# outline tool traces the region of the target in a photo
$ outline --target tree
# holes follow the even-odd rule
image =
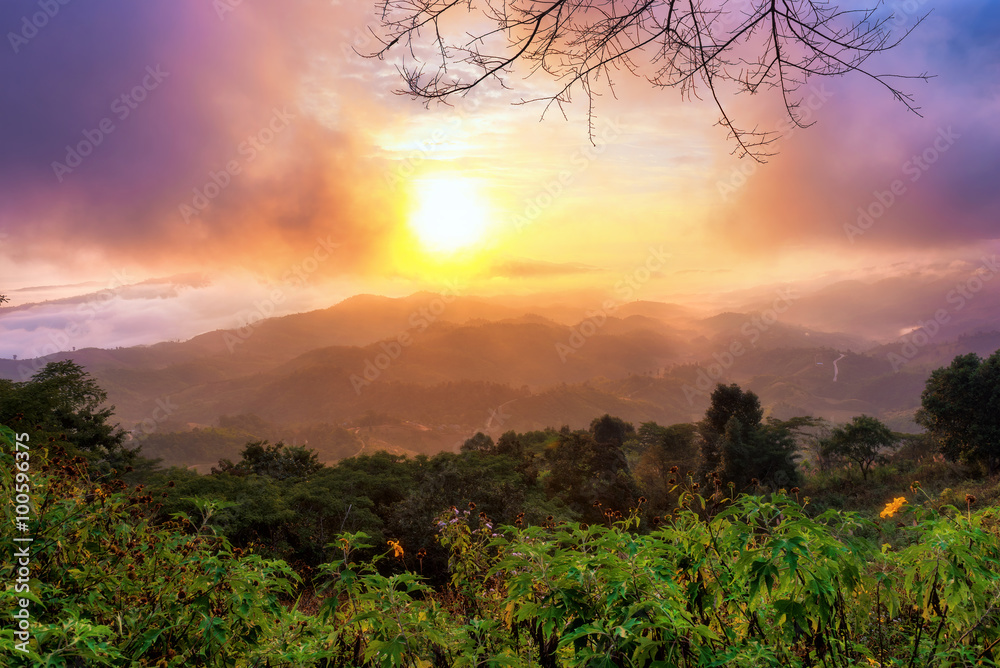
[[[635,477],[641,488],[643,495],[647,497],[654,512],[669,512],[677,500],[670,490],[682,477],[684,472],[696,468],[698,452],[697,441],[697,427],[692,424],[677,424],[667,427],[661,426],[654,422],[642,423],[637,432],[637,439],[641,452],[635,467]],[[674,466],[679,473],[669,472]]]
[[[525,453],[524,446],[521,439],[515,431],[511,430],[501,435],[496,444],[495,452],[499,455],[505,455],[518,460],[524,458]]]
[[[267,440],[249,442],[241,453],[241,460],[235,464],[227,459],[220,460],[217,468],[213,467],[212,474],[229,473],[237,476],[254,475],[264,476],[279,480],[294,478],[304,478],[323,468],[315,452],[302,446],[286,447],[282,441],[270,446]]]
[[[623,420],[606,414],[591,421],[590,430],[593,435],[596,442],[613,447],[621,448],[627,438],[635,433],[634,425]]]
[[[824,457],[834,456],[846,459],[858,465],[862,473],[863,479],[867,480],[868,472],[874,464],[886,462],[885,450],[894,448],[899,440],[887,426],[876,418],[864,415],[854,417],[850,423],[833,429],[828,438],[824,439],[820,447]]]
[[[478,431],[475,435],[465,441],[460,448],[461,452],[475,452],[492,453],[495,449],[495,445],[493,439],[488,435]]]
[[[546,3],[529,0],[485,0],[481,3],[440,0],[379,0],[382,48],[369,56],[381,58],[399,52],[404,87],[396,92],[429,102],[461,96],[490,81],[503,88],[519,63],[531,74],[543,73],[555,82],[552,91],[518,103],[543,102],[543,115],[553,106],[562,110],[577,90],[586,97],[592,137],[595,99],[602,86],[614,92],[613,74],[621,70],[646,79],[653,87],[679,89],[682,98],[697,97],[706,90],[720,114],[719,122],[735,143],[734,153],[764,161],[776,133],[736,126],[728,110],[727,95],[773,89],[780,98],[792,126],[805,127],[799,90],[810,77],[854,73],[874,80],[911,111],[918,112],[912,97],[896,86],[896,79],[926,79],[930,77],[875,74],[866,68],[869,58],[893,48],[923,21],[924,16],[900,36],[890,25],[892,14],[879,13],[879,2],[871,9],[843,9],[837,4],[807,0],[745,3],[728,0],[646,0],[638,3],[613,0],[554,0]]]
[[[702,460],[700,471],[704,478],[718,476],[722,483],[733,483],[740,490],[753,486],[755,478],[758,484],[769,484],[776,487],[794,485],[799,480],[795,455],[798,445],[796,437],[801,429],[817,425],[817,420],[810,417],[799,417],[786,421],[769,418],[765,423],[758,396],[750,391],[744,391],[736,384],[725,386],[719,383],[711,396],[711,403],[704,418],[697,427],[702,439]]]
[[[744,392],[736,383],[726,386],[719,383],[710,398],[710,405],[703,420],[698,424],[698,432],[702,439],[700,473],[704,476],[718,470],[721,464],[726,433],[730,426],[730,421],[735,417],[740,427],[735,433],[741,441],[747,441],[750,432],[759,426],[763,417],[763,412],[757,395],[752,392]]]
[[[754,478],[760,484],[775,487],[793,486],[799,482],[799,473],[795,459],[798,446],[796,437],[798,426],[796,422],[769,418],[766,422],[748,430],[735,416],[729,421],[723,442],[722,455],[719,471],[722,481],[734,483],[737,489],[745,489],[754,485]]]
[[[638,494],[620,439],[621,435],[635,430],[628,423],[607,415],[592,422],[593,432],[560,430],[558,438],[545,452],[545,458],[551,468],[544,482],[550,494],[561,498],[574,511],[588,522],[600,522],[604,520],[604,508],[623,512],[632,506]],[[599,441],[595,434],[599,434],[603,440]]]
[[[941,451],[949,460],[983,464],[991,476],[1000,466],[1000,351],[996,351],[988,358],[984,360],[974,353],[955,357],[950,366],[940,368],[932,372],[922,394],[922,408],[917,412],[916,421],[927,430],[938,443]]]
[[[11,425],[19,423],[30,425],[38,432],[32,438],[46,438],[65,443],[69,452],[86,454],[97,471],[108,473],[113,469],[122,470],[134,461],[139,449],[125,448],[126,433],[110,421],[113,416],[114,406],[106,407],[107,394],[83,368],[71,360],[49,362],[29,380],[24,382],[0,381],[0,423]]]

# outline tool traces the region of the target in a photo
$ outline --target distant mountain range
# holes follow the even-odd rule
[[[770,413],[782,417],[810,414],[842,422],[861,412],[878,416],[900,430],[916,429],[911,419],[929,372],[965,352],[988,355],[1000,347],[1000,312],[994,290],[958,309],[947,301],[949,282],[933,278],[906,292],[896,280],[879,285],[836,284],[807,295],[776,290],[740,309],[711,314],[674,304],[639,301],[627,303],[528,302],[518,298],[483,298],[420,293],[399,299],[360,294],[324,310],[261,320],[245,328],[209,332],[185,341],[110,350],[88,348],[32,360],[0,359],[0,376],[21,381],[50,360],[71,358],[87,368],[109,394],[121,424],[141,434],[217,426],[220,416],[254,414],[277,429],[299,430],[322,423],[355,431],[362,445],[343,437],[343,448],[388,448],[413,453],[453,449],[476,430],[494,434],[564,425],[582,427],[606,412],[637,423],[652,420],[664,424],[700,420],[715,382],[735,382],[758,393]],[[887,300],[905,291],[907,303],[889,308]]]

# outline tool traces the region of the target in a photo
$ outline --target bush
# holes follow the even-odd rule
[[[13,504],[5,504],[1,535],[5,545],[30,545],[28,591],[18,591],[12,585],[0,593],[0,614],[9,619],[25,598],[30,616],[30,641],[23,645],[10,627],[0,632],[0,653],[36,666],[233,666],[269,662],[273,666],[301,665],[307,655],[311,666],[324,655],[321,626],[286,608],[299,577],[284,563],[232,548],[206,524],[217,506],[210,502],[199,502],[200,516],[192,518],[180,513],[174,521],[158,526],[151,522],[158,501],[141,486],[130,488],[121,481],[94,483],[83,457],[70,458],[57,446],[30,445],[28,472],[15,470],[14,433],[3,427],[4,448],[0,456],[0,474],[5,490],[16,484],[31,486],[30,531],[14,533]],[[17,563],[6,558],[0,566],[0,575],[5,583],[15,583]],[[15,538],[31,537],[31,543],[14,543]]]

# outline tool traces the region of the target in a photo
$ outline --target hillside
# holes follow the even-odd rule
[[[276,426],[275,438],[294,439],[299,430],[321,424],[356,427],[364,415],[383,414],[398,425],[377,435],[378,447],[425,454],[452,449],[477,430],[497,435],[509,429],[528,430],[554,425],[585,426],[594,415],[610,413],[635,423],[650,421],[666,424],[696,420],[706,410],[708,393],[716,382],[736,382],[758,393],[767,409],[780,418],[807,413],[841,422],[861,413],[880,416],[899,430],[915,429],[911,419],[929,371],[968,351],[985,355],[1000,347],[1000,333],[952,326],[954,337],[939,333],[919,347],[905,348],[906,338],[886,343],[839,331],[823,331],[768,317],[767,310],[705,314],[672,304],[639,301],[621,305],[611,313],[575,310],[567,304],[520,306],[515,299],[456,297],[420,293],[400,299],[360,295],[323,310],[263,320],[246,329],[209,332],[185,341],[110,350],[89,348],[33,360],[0,360],[0,376],[19,380],[54,359],[72,358],[90,371],[107,392],[124,427],[135,428],[137,436],[217,426],[220,416],[253,414]],[[189,464],[203,466],[214,458],[189,455]],[[335,448],[323,454],[328,461],[351,453]],[[145,452],[156,457],[159,440],[152,438]]]

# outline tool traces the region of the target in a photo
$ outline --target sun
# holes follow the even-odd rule
[[[488,205],[473,180],[459,176],[438,176],[419,180],[415,184],[416,198],[415,207],[409,219],[410,226],[423,246],[428,250],[437,253],[450,253],[473,246],[483,238],[489,223]]]

